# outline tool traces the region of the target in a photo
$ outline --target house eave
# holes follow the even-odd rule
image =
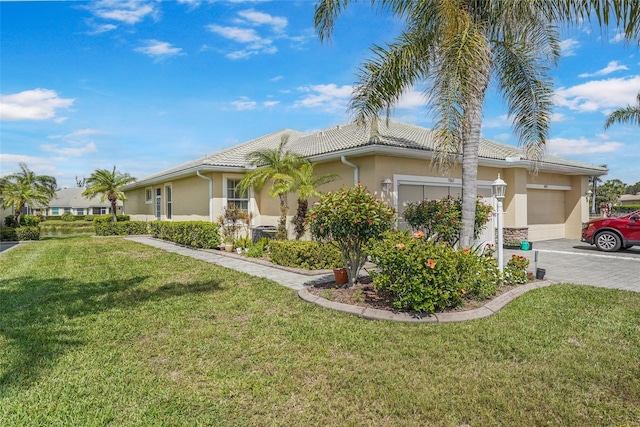
[[[129,191],[169,181],[180,178],[184,178],[190,176],[196,176],[197,171],[202,172],[245,172],[247,169],[243,166],[220,166],[201,164],[201,165],[190,167],[182,170],[156,176],[149,178],[143,179],[127,185],[123,187],[123,191]]]

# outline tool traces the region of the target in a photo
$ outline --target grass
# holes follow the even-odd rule
[[[550,425],[577,426],[640,425],[640,294],[572,285],[560,285],[529,292],[490,318],[459,324],[433,325],[366,321],[320,308],[299,300],[294,292],[275,283],[117,238],[102,239],[77,237],[35,242],[0,255],[0,418],[2,426],[132,425],[301,426],[312,425],[413,426]]]

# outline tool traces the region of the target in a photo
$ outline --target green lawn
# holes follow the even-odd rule
[[[405,324],[369,321],[325,310],[299,300],[294,291],[271,282],[117,238],[79,237],[30,243],[0,255],[0,426],[91,426],[95,425],[182,426],[432,426],[523,426],[540,425],[581,426],[640,425],[640,294],[569,285],[554,286],[527,293],[490,318],[459,324]]]

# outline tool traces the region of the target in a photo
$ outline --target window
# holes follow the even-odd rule
[[[145,191],[145,203],[148,204],[152,204],[153,202],[153,192],[152,188],[146,188]]]
[[[172,218],[172,189],[171,185],[167,185],[165,188],[166,208],[166,216],[167,220],[171,220]]]
[[[64,209],[64,213],[71,213],[71,208],[69,207],[65,207]]]
[[[161,219],[161,188],[157,188],[156,191],[155,216],[158,221],[159,220]]]
[[[59,208],[57,207],[53,207],[52,210],[52,215],[56,216],[59,215]]]
[[[76,211],[77,211],[77,215],[81,216],[84,215],[84,208],[77,208]]]
[[[249,199],[247,191],[241,193],[238,187],[239,185],[240,179],[227,179],[227,206],[234,206],[239,209],[245,212],[248,212]]]

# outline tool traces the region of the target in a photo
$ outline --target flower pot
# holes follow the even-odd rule
[[[541,280],[543,280],[545,275],[546,271],[545,269],[537,268],[536,271],[536,279]]]
[[[239,255],[241,255],[242,251],[242,248],[236,248],[236,253]]]
[[[335,281],[337,285],[342,285],[347,283],[348,281],[348,274],[346,268],[335,268],[333,269]]]
[[[225,243],[224,247],[226,252],[233,252],[234,247],[233,243]]]

